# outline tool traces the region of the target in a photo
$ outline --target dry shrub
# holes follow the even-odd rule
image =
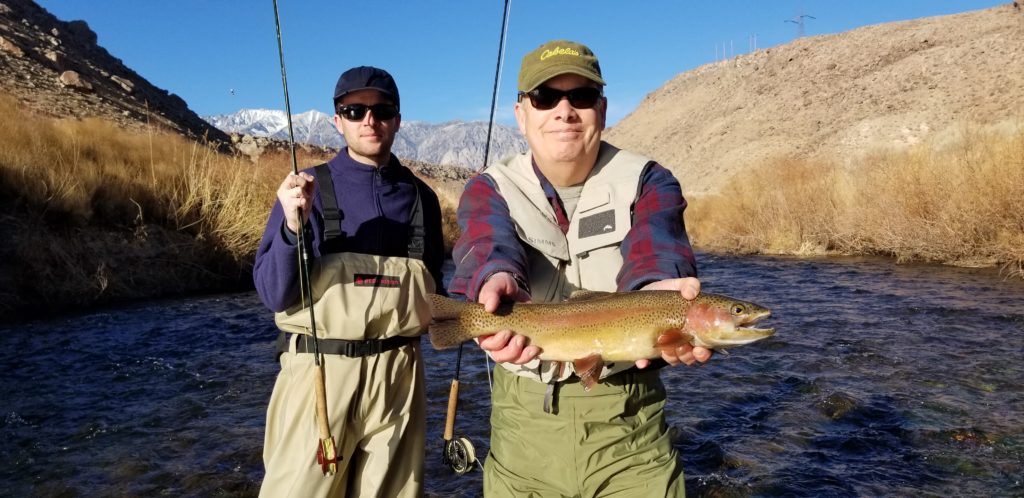
[[[450,196],[439,192],[438,194],[440,203],[442,219],[442,229],[444,237],[444,241],[445,253],[450,255],[453,248],[461,233],[460,229],[457,222],[457,213],[458,201]]]
[[[929,141],[902,152],[878,152],[847,168],[797,161],[779,161],[732,178],[718,195],[692,199],[687,215],[688,227],[696,245],[709,250],[796,254],[834,251],[846,254],[877,254],[895,257],[900,261],[923,261],[972,266],[1002,265],[1006,272],[1024,277],[1024,130],[1018,127],[1009,133],[963,126],[948,146]]]
[[[247,275],[278,182],[283,175],[240,158],[223,155],[209,147],[164,132],[130,132],[100,120],[57,120],[35,116],[22,110],[14,100],[0,97],[0,194],[7,214],[0,219],[0,228],[13,234],[0,248],[0,255],[17,257],[18,266],[0,260],[0,281],[24,302],[9,305],[8,310],[21,307],[56,307],[179,292],[220,288],[251,280]]]
[[[1024,236],[1024,131],[1018,130],[1008,135],[995,131],[985,131],[964,126],[951,146],[940,147],[925,143],[905,152],[891,154],[866,161],[852,177],[854,205],[861,206],[859,217],[846,219],[850,235],[843,240],[843,250],[850,252],[872,252],[891,255],[901,260],[918,260],[975,266],[999,264],[1021,265],[1021,248]]]
[[[836,202],[834,198],[836,176],[831,165],[788,160],[780,160],[734,177],[719,194],[691,199],[687,214],[687,225],[695,244],[711,250],[745,253],[821,253],[831,246],[833,221],[836,215]]]

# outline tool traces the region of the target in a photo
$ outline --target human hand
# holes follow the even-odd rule
[[[283,209],[288,229],[295,233],[308,221],[310,214],[309,208],[312,204],[312,196],[314,185],[314,178],[307,173],[301,171],[298,175],[289,174],[282,183],[277,191],[277,197]],[[302,215],[301,222],[299,218],[299,211]]]
[[[510,362],[516,364],[524,364],[534,359],[540,354],[540,350],[537,346],[527,345],[527,337],[516,334],[510,330],[503,330],[496,333],[478,338],[479,346],[486,351],[490,352],[491,357],[497,362]],[[478,295],[478,302],[484,305],[484,310],[492,314],[496,311],[503,298],[509,297],[518,302],[530,302],[530,296],[524,289],[520,289],[516,280],[510,273],[500,272],[489,277],[482,287]]]
[[[712,351],[703,347],[696,347],[689,344],[685,344],[672,351],[662,351],[662,358],[670,365],[675,366],[681,363],[689,366],[698,361],[704,363],[711,357]],[[700,293],[700,281],[693,277],[667,279],[653,282],[644,286],[639,290],[678,290],[684,299],[692,300]],[[649,365],[649,360],[642,359],[635,362],[637,367],[643,369]]]
[[[670,352],[662,351],[662,359],[666,361],[670,366],[676,366],[682,363],[688,366],[692,365],[696,362],[705,363],[712,355],[712,351],[706,348],[693,346],[689,344],[685,344],[676,348]],[[635,362],[638,369],[643,369],[650,365],[650,361],[646,359],[640,359]]]
[[[694,277],[685,277],[683,278],[676,278],[668,279],[652,282],[644,286],[639,290],[675,290],[679,291],[684,299],[691,300],[695,298],[699,294],[701,285],[699,280]]]

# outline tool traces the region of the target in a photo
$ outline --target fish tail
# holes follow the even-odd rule
[[[458,320],[448,320],[446,321],[434,321],[429,327],[429,334],[432,346],[438,350],[450,348],[458,345],[474,337]]]
[[[459,319],[463,310],[467,307],[468,303],[433,294],[429,294],[432,316],[432,322],[429,327],[430,340],[434,349],[440,350],[456,346],[473,337],[469,330],[464,327]]]
[[[433,321],[446,320],[457,318],[467,305],[465,301],[460,301],[435,294],[429,294],[430,305]]]

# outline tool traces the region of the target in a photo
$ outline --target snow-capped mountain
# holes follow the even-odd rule
[[[215,127],[225,132],[256,136],[264,136],[288,141],[287,117],[284,111],[265,109],[244,109],[232,114],[209,116],[203,118]],[[296,141],[300,143],[307,143],[337,148],[343,147],[345,143],[343,139],[334,128],[331,117],[314,109],[300,114],[292,114],[292,125]]]
[[[392,150],[398,157],[416,160],[428,163],[457,165],[476,170],[482,163],[487,133],[488,123],[481,121],[469,122],[455,121],[439,124],[416,121],[403,121]],[[244,109],[232,114],[203,117],[208,122],[224,132],[259,136],[288,140],[287,120],[284,111],[263,109]],[[336,148],[345,146],[344,139],[333,126],[332,117],[315,109],[299,114],[293,114],[292,125],[297,142]],[[492,161],[527,149],[526,143],[517,128],[495,124],[492,132],[489,159]]]

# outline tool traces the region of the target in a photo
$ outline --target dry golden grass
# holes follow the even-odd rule
[[[113,226],[135,226],[148,223],[163,225],[208,241],[235,258],[242,259],[252,254],[283,169],[254,164],[246,160],[221,154],[210,148],[174,135],[156,132],[145,134],[128,132],[100,120],[50,120],[21,113],[14,102],[4,98],[0,103],[0,113],[4,118],[0,134],[0,187],[7,199],[16,200],[51,222],[82,226],[89,224]]]
[[[812,253],[875,254],[892,256],[901,261],[923,261],[970,266],[1001,265],[1007,273],[1024,277],[1024,130],[1019,128],[1012,132],[985,131],[965,126],[950,144],[924,143],[902,152],[878,153],[851,167],[841,168],[825,162],[779,161],[733,178],[720,195],[693,199],[687,213],[687,225],[695,244],[703,249],[749,253],[807,254]]]
[[[290,155],[266,154],[256,165],[247,159],[223,155],[206,146],[164,132],[132,133],[100,120],[54,120],[25,113],[13,99],[0,96],[0,194],[4,208],[0,228],[12,234],[0,249],[0,256],[13,256],[19,264],[0,261],[0,301],[6,302],[0,312],[29,308],[48,309],[187,291],[208,290],[250,284],[249,268],[278,183],[291,168]],[[321,159],[304,157],[303,166]]]

